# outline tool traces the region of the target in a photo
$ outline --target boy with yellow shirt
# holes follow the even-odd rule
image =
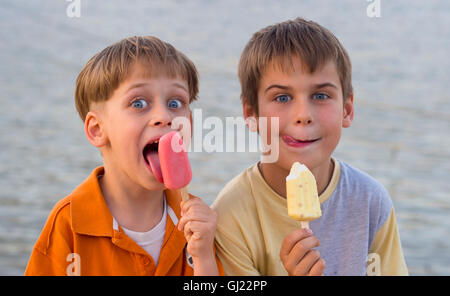
[[[342,128],[350,127],[354,114],[350,59],[346,51],[331,32],[316,23],[299,18],[265,28],[254,34],[243,51],[239,65],[239,75],[242,91],[241,96],[245,118],[278,118],[279,130],[257,126],[259,133],[275,134],[278,142],[278,159],[273,163],[260,162],[252,166],[228,183],[220,193],[213,206],[219,217],[216,238],[217,253],[227,275],[407,275],[407,269],[403,256],[391,199],[385,188],[370,176],[331,156],[339,142]],[[306,165],[316,178],[323,217],[311,222],[309,230],[301,229],[300,222],[292,219],[287,215],[286,194],[286,178],[292,165],[296,161]]]

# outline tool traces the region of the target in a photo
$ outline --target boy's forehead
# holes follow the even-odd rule
[[[263,71],[261,78],[261,82],[269,82],[268,80],[278,77],[282,77],[291,76],[295,75],[300,74],[305,77],[310,77],[314,79],[322,79],[331,80],[340,85],[339,75],[337,71],[337,67],[335,62],[331,59],[316,67],[313,73],[307,63],[303,62],[299,57],[294,57],[289,58],[285,57],[281,58],[276,58],[269,62]]]
[[[172,80],[176,80],[177,82],[182,84],[187,91],[188,85],[187,81],[179,74],[170,73],[167,71],[165,71],[163,66],[158,66],[148,65],[141,63],[135,63],[130,69],[120,84],[118,88],[123,88],[135,84],[139,84],[139,82],[144,82],[150,79],[155,79],[164,78]]]
[[[174,79],[178,79],[182,80],[181,74],[176,73],[172,73],[166,69],[163,65],[154,64],[142,62],[136,62],[131,66],[126,75],[124,81],[135,79],[145,79],[163,77]]]
[[[322,62],[314,65],[309,65],[307,61],[302,60],[299,56],[294,55],[292,56],[275,57],[268,62],[264,68],[265,70],[276,71],[282,72],[286,74],[290,74],[293,72],[300,72],[309,74],[313,74],[317,72],[321,72],[324,68],[329,67],[327,68],[334,67],[336,70],[336,63],[331,59]],[[314,68],[313,71],[310,69]]]

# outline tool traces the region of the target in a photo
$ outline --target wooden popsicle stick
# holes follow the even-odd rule
[[[309,221],[301,221],[301,228],[306,229],[310,229],[309,226]]]
[[[189,200],[189,196],[187,188],[187,186],[184,187],[180,189],[179,189],[181,194],[182,200],[182,201],[186,201]]]

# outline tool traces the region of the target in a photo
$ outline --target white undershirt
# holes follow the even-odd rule
[[[121,226],[127,236],[133,240],[149,254],[150,254],[154,261],[156,266],[159,260],[160,252],[164,239],[165,231],[166,227],[167,213],[167,205],[165,195],[164,197],[164,203],[163,207],[164,209],[163,213],[162,218],[156,226],[150,230],[146,232],[138,232],[127,229]]]

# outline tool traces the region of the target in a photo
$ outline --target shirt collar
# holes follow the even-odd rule
[[[104,199],[98,180],[98,176],[104,174],[104,167],[97,167],[81,185],[75,189],[72,194],[71,209],[72,225],[74,232],[82,234],[97,236],[107,236],[112,237],[113,233],[113,219]]]
[[[331,158],[334,165],[332,176],[324,191],[320,194],[319,199],[320,204],[326,202],[331,196],[335,190],[337,186],[340,179],[340,175],[341,169],[339,161],[332,157]],[[256,177],[257,181],[259,182],[261,186],[279,198],[279,200],[285,202],[286,198],[280,195],[271,188],[264,178],[259,170],[258,163],[251,168],[252,172]]]
[[[102,193],[98,179],[98,176],[104,174],[104,167],[101,166],[94,169],[87,179],[73,191],[71,202],[71,211],[72,225],[74,232],[81,234],[96,236],[102,236],[113,237],[113,217],[109,210]],[[178,190],[165,190],[166,200],[169,207],[172,221],[175,226],[178,221],[173,221],[180,218],[181,214],[180,204],[181,200],[181,195]]]

